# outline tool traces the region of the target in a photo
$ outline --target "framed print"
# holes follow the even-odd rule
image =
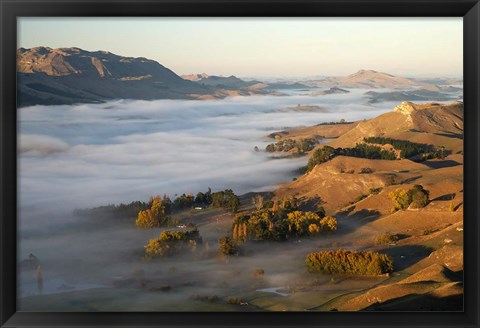
[[[1,178],[1,327],[68,326],[124,326],[141,327],[212,326],[425,327],[478,327],[478,230],[479,78],[478,72],[479,6],[478,1],[264,1],[256,2],[216,1],[99,1],[37,1],[2,1]]]

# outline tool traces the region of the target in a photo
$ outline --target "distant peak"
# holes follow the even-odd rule
[[[378,73],[377,71],[369,69],[361,69],[356,73],[354,74],[358,74],[373,73]]]
[[[42,46],[38,46],[38,47],[31,48],[30,51],[38,53],[48,53],[52,52],[53,49],[49,47]],[[30,49],[26,49],[27,51]]]
[[[398,112],[403,114],[405,115],[409,115],[414,111],[416,110],[415,105],[411,102],[407,101],[403,101],[402,103],[394,108],[394,112]]]

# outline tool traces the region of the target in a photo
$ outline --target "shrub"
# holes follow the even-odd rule
[[[230,304],[240,305],[244,303],[246,303],[246,301],[240,298],[234,298],[232,297],[227,299],[227,303]]]
[[[373,169],[366,167],[368,168],[361,168],[360,173],[361,174],[369,174],[373,173]]]
[[[396,185],[397,184],[394,176],[388,176],[386,179],[386,186]]]
[[[380,187],[376,188],[370,188],[369,190],[370,194],[374,195],[377,194],[378,194],[384,189]]]
[[[375,241],[374,241],[376,245],[387,244],[398,242],[399,238],[397,235],[393,235],[387,232],[387,233],[382,234],[375,237]]]
[[[368,197],[368,195],[364,194],[358,196],[350,203],[353,204],[362,200]]]
[[[451,201],[450,204],[449,208],[450,212],[454,212],[455,210],[455,206],[453,201]]]
[[[426,206],[428,204],[429,200],[429,192],[422,187],[424,186],[419,185],[415,185],[413,188],[408,191],[409,196],[411,201],[411,207],[414,208],[422,208]]]
[[[316,214],[321,218],[325,217],[326,216],[326,212],[323,206],[317,205],[317,209]]]
[[[309,272],[323,272],[331,274],[345,273],[350,274],[378,275],[391,272],[393,271],[393,261],[389,256],[375,252],[369,251],[359,251],[338,250],[334,251],[322,251],[308,254],[306,258],[306,262]]]
[[[207,298],[208,302],[214,303],[218,301],[219,299],[220,298],[216,295],[211,295],[213,296],[208,296]]]
[[[198,230],[196,228],[190,231],[163,231],[158,238],[151,239],[144,247],[145,249],[145,254],[146,258],[154,258],[172,255],[179,251],[186,245],[192,246],[192,244],[196,244],[202,241],[202,239],[199,234]]]

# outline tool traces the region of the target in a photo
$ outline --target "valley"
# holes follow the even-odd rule
[[[34,251],[42,264],[47,290],[37,296],[34,274],[26,269],[22,274],[20,307],[25,310],[94,311],[142,310],[151,311],[376,311],[386,310],[457,311],[463,307],[463,103],[402,103],[374,108],[364,104],[366,111],[347,110],[363,92],[352,89],[350,93],[328,95],[344,99],[300,95],[247,97],[195,102],[190,101],[149,103],[123,102],[66,107],[44,108],[44,122],[35,122],[37,111],[21,108],[21,166],[31,173],[22,178],[23,202],[36,210],[35,214],[24,207],[21,259]],[[375,275],[308,273],[305,259],[309,253],[342,249],[377,252],[389,256],[393,262],[393,271]],[[326,147],[348,149],[364,142],[368,136],[437,147],[439,158],[378,159],[339,155],[315,165],[307,172],[297,171],[312,159],[314,153]],[[172,225],[146,229],[135,227],[138,210],[124,214],[107,206],[94,213],[87,210],[79,217],[70,208],[86,208],[143,199],[141,209],[148,208],[147,197],[165,193],[173,200]],[[164,231],[191,231],[191,227],[197,228],[202,240],[172,256],[146,260],[143,246]],[[337,227],[330,232],[296,234],[280,226],[295,211],[333,217]],[[231,187],[238,196],[238,207],[234,210],[196,201],[186,208],[177,207],[179,196],[198,200],[199,192],[211,186],[214,192]],[[52,188],[41,196],[28,188],[42,180],[44,189],[77,176],[77,191],[88,188],[91,174],[99,176],[105,189],[95,189],[96,201],[81,192],[65,194],[63,190]],[[424,206],[395,209],[391,194],[397,190],[414,190],[417,185],[428,191],[428,201]],[[312,146],[301,150],[304,156],[276,159],[278,150],[269,153],[263,150],[273,142],[300,142],[304,140],[318,140]],[[220,256],[218,240],[225,236],[235,240],[235,224],[243,216],[249,216],[245,239],[237,243],[238,251]],[[91,133],[92,125],[79,119],[86,114],[95,115],[101,111],[96,129],[105,135],[104,141],[66,134],[73,127],[77,133]],[[259,236],[252,224],[255,215],[268,215],[265,222],[271,221],[280,237]],[[161,153],[172,161],[179,155],[183,157],[181,169],[169,164],[151,162],[151,153]],[[68,163],[49,180],[44,178],[52,160]],[[51,210],[52,199],[62,199],[65,209]],[[35,225],[48,212],[51,224],[42,227]],[[104,130],[113,122],[122,122],[121,130]],[[59,110],[69,116],[68,123],[57,120]],[[390,144],[378,149],[400,155]],[[132,165],[143,167],[150,162],[149,172],[136,171]],[[120,180],[117,172],[126,162],[129,166]],[[53,245],[64,245],[67,238],[70,242],[59,252],[53,252]],[[27,139],[47,131],[50,137]],[[69,171],[82,164],[84,173]],[[169,122],[162,121],[168,113]],[[129,109],[136,107],[135,116]]]

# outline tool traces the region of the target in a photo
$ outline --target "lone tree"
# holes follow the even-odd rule
[[[238,248],[234,240],[227,236],[224,236],[218,240],[219,247],[219,251],[218,251],[220,255],[229,256],[238,254]]]

